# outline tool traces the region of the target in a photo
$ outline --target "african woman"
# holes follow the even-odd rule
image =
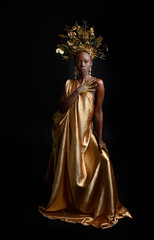
[[[50,199],[47,206],[39,206],[39,211],[46,217],[53,219],[60,219],[64,221],[75,223],[80,223],[84,225],[92,225],[96,227],[105,228],[111,227],[117,223],[119,219],[126,217],[132,218],[129,212],[119,200],[117,190],[113,169],[108,152],[107,146],[102,139],[103,123],[103,112],[102,108],[105,92],[104,84],[103,80],[97,78],[91,75],[91,69],[94,57],[104,57],[104,53],[100,51],[100,46],[102,41],[102,37],[96,38],[92,27],[89,31],[86,25],[81,27],[77,24],[71,28],[66,27],[67,33],[67,37],[60,35],[66,42],[58,46],[57,52],[61,54],[63,58],[67,58],[67,54],[73,56],[76,70],[78,74],[77,78],[67,80],[62,88],[58,111],[53,116],[53,122],[52,133],[53,145],[46,176],[46,181],[51,185],[52,189]],[[93,116],[95,123],[96,129],[93,128]],[[52,178],[52,171],[54,168],[54,177]]]

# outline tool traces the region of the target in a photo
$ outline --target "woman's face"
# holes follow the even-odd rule
[[[76,57],[75,63],[76,67],[79,72],[79,75],[87,75],[89,71],[90,67],[91,69],[92,62],[91,57],[89,53],[82,51],[84,52],[79,52]]]

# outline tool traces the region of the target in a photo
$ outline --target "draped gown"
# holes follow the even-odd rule
[[[100,154],[93,128],[93,122],[94,106],[92,96],[88,93],[81,94],[69,110],[64,113],[56,112],[53,116],[52,136],[53,144],[46,176],[46,180],[52,187],[50,199],[47,206],[40,205],[39,208],[40,213],[51,219],[60,219],[64,221],[75,223],[81,223],[84,225],[91,225],[102,228],[107,228],[112,226],[117,223],[118,220],[125,217],[131,217],[130,212],[120,203],[118,196],[116,184],[114,175],[108,152],[103,150]],[[67,80],[65,86],[65,96],[67,97],[76,89],[79,84],[78,80]],[[52,181],[52,170],[54,170],[54,177]]]

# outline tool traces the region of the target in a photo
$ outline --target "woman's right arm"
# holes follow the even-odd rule
[[[87,82],[86,83],[83,78],[83,81],[73,92],[70,96],[66,98],[65,95],[65,85],[63,85],[62,90],[62,91],[59,103],[59,110],[62,114],[63,113],[69,110],[69,109],[74,103],[77,99],[80,93],[81,94],[82,94],[86,92],[94,92],[97,90],[95,89],[97,85],[96,82],[96,81],[97,80],[93,79]]]
[[[78,88],[74,90],[74,91],[70,96],[66,98],[65,95],[65,85],[63,85],[62,90],[62,92],[59,103],[59,110],[62,114],[63,113],[69,110],[69,109],[74,103],[77,99],[80,93],[79,94],[79,90]]]

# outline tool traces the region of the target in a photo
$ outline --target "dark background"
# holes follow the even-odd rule
[[[2,46],[4,69],[2,80],[1,96],[2,128],[1,132],[2,148],[1,152],[2,160],[5,164],[3,182],[5,201],[4,206],[6,218],[5,222],[8,228],[8,232],[23,239],[28,237],[50,239],[54,236],[78,237],[83,238],[92,236],[109,238],[116,237],[123,239],[127,236],[146,236],[151,230],[149,217],[151,213],[152,199],[151,181],[152,177],[152,159],[150,155],[151,130],[149,126],[152,122],[151,117],[153,109],[152,101],[153,71],[152,7],[148,2],[114,1],[96,1],[82,1],[59,1],[50,3],[43,1],[39,2],[29,1],[4,1],[2,27],[1,31],[3,41]],[[92,227],[85,227],[79,224],[69,224],[58,220],[52,221],[45,218],[37,212],[38,204],[48,202],[49,192],[44,183],[44,179],[52,144],[51,134],[52,120],[52,115],[57,109],[61,85],[64,80],[73,77],[73,64],[70,62],[62,64],[60,57],[56,55],[55,50],[59,40],[58,37],[65,25],[73,25],[76,20],[81,25],[83,20],[87,21],[90,26],[95,26],[96,36],[102,35],[109,48],[106,61],[100,60],[95,60],[93,65],[92,74],[104,80],[106,92],[103,109],[104,113],[104,123],[103,138],[108,146],[117,182],[120,200],[131,212],[133,219],[123,219],[115,227],[103,230]]]

